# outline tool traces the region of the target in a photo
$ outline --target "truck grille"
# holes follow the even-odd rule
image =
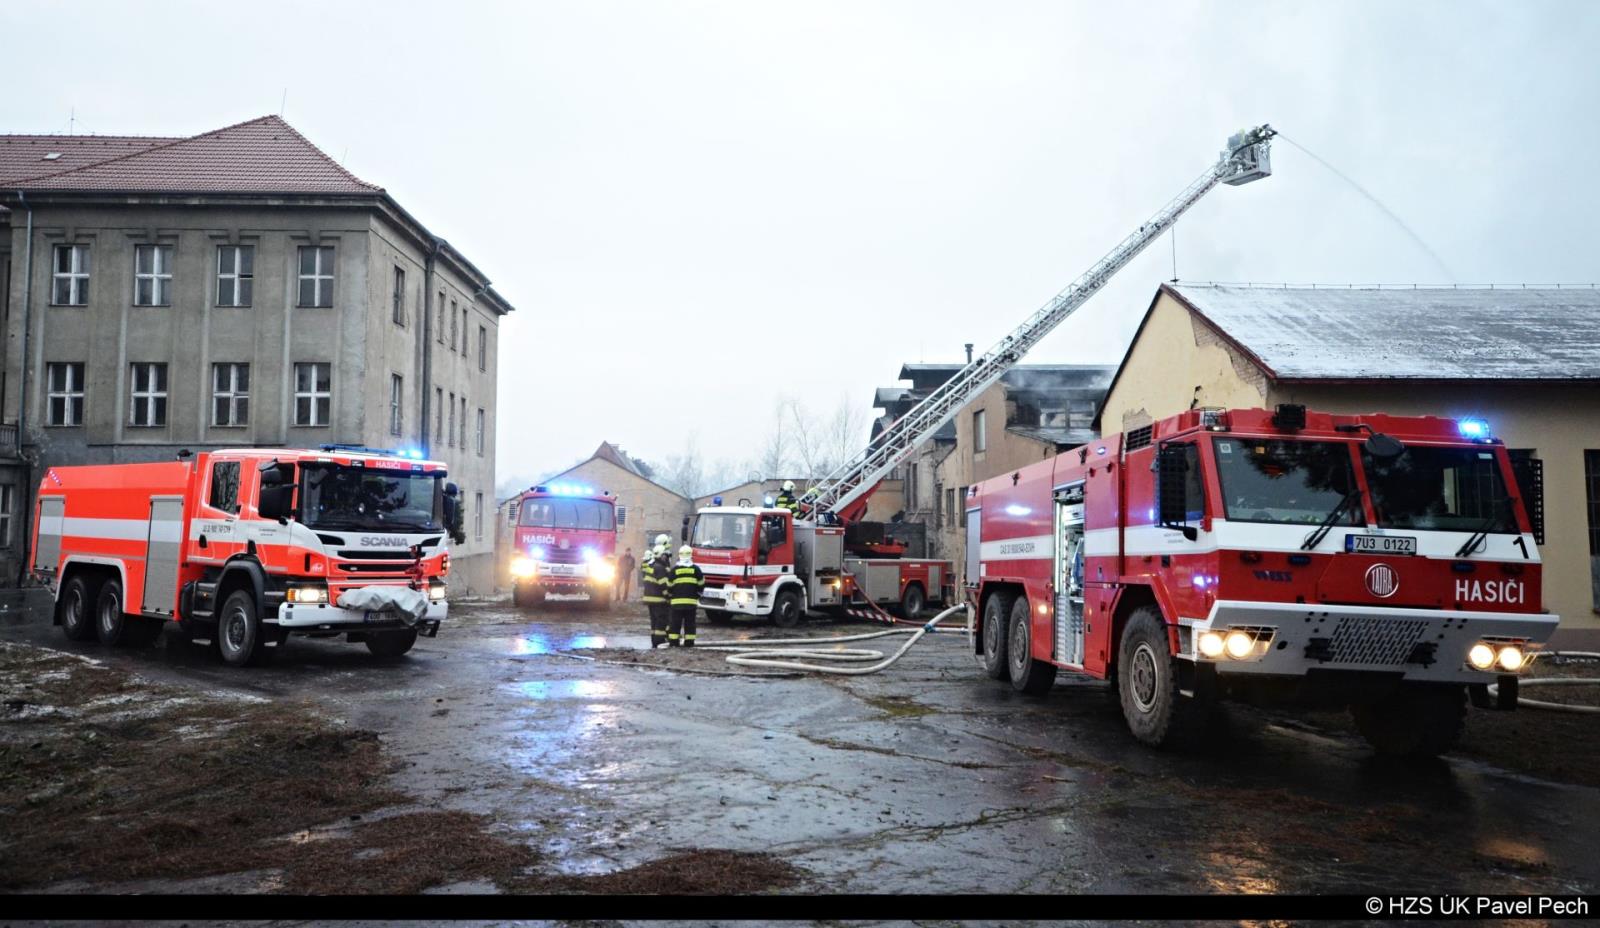
[[[355,550],[342,550],[337,553],[340,557],[353,560],[390,560],[411,561],[412,557],[410,552],[406,550],[379,550],[357,549]]]
[[[412,564],[408,563],[339,563],[338,567],[341,572],[349,574],[382,574],[396,576],[404,576]]]
[[[1346,617],[1340,619],[1330,638],[1331,663],[1364,665],[1399,666],[1406,662],[1414,647],[1427,630],[1429,622],[1422,620]]]
[[[562,549],[548,548],[543,559],[546,563],[569,564],[581,563],[583,559],[580,549]]]

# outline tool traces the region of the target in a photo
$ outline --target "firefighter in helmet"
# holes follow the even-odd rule
[[[776,508],[785,509],[797,515],[799,508],[799,502],[795,495],[795,483],[791,480],[785,480],[774,504]]]
[[[663,541],[667,536],[661,535],[656,538],[654,547],[647,551],[640,568],[641,572],[640,585],[643,601],[646,605],[649,615],[652,649],[666,644],[669,619],[668,587],[670,562],[666,554],[671,540]]]
[[[678,564],[672,571],[668,587],[669,593],[671,622],[667,638],[670,646],[693,647],[696,636],[696,619],[699,599],[705,585],[703,572],[693,564],[693,549],[685,544],[678,550]]]

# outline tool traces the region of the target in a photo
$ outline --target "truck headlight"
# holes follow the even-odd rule
[[[445,600],[447,588],[444,584],[434,584],[429,586],[429,599],[433,602],[440,602]]]
[[[324,603],[328,601],[328,592],[325,586],[300,586],[298,587],[290,587],[286,592],[286,598],[287,602],[308,604],[317,603]]]
[[[616,577],[616,569],[613,564],[603,561],[591,562],[590,569],[591,578],[598,583],[609,583]]]
[[[525,578],[533,576],[537,571],[537,563],[526,556],[516,556],[511,563],[511,575],[516,578]]]
[[[1507,671],[1514,672],[1521,669],[1525,661],[1525,655],[1521,648],[1514,645],[1508,645],[1503,647],[1498,651],[1497,660],[1500,666]]]
[[[1207,658],[1214,659],[1221,657],[1224,652],[1224,636],[1219,632],[1212,630],[1208,630],[1201,633],[1198,640],[1198,648],[1201,655]]]
[[[1250,655],[1255,646],[1255,639],[1249,634],[1240,630],[1230,630],[1224,639],[1224,645],[1229,657],[1236,659],[1242,659]]]
[[[1495,650],[1486,643],[1479,642],[1472,646],[1467,655],[1468,662],[1477,670],[1486,671],[1492,668],[1496,659]]]

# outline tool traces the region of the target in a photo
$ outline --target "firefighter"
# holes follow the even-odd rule
[[[693,647],[696,636],[696,619],[699,599],[704,586],[704,576],[701,570],[693,564],[693,549],[685,544],[678,551],[678,564],[672,571],[669,583],[669,591],[671,623],[668,635],[668,644],[672,646]]]
[[[774,504],[776,508],[787,509],[798,516],[799,503],[794,493],[795,485],[792,480],[786,480],[782,485],[781,491]]]
[[[666,549],[661,546],[658,539],[657,545],[646,553],[646,557],[642,562],[640,584],[642,599],[648,610],[651,632],[651,645],[652,649],[668,643],[669,607],[667,593],[670,563],[665,555]]]

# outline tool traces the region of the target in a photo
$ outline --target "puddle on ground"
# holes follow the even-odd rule
[[[615,684],[606,681],[584,680],[535,680],[512,684],[512,688],[523,695],[533,699],[593,698],[613,695],[616,690]]]

